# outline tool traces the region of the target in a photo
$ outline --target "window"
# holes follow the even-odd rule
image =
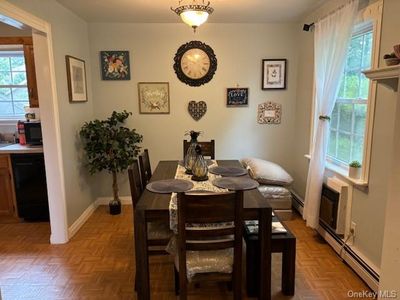
[[[10,118],[22,116],[25,114],[24,107],[29,105],[29,100],[27,80],[25,61],[23,49],[19,50],[11,50],[13,51],[3,50],[0,51],[0,118]]]
[[[363,161],[365,129],[367,117],[369,89],[369,81],[361,71],[371,68],[373,40],[373,32],[372,25],[353,35],[348,51],[347,56],[344,73],[341,80],[341,85],[338,97],[331,117],[330,128],[330,137],[327,156],[328,160],[336,164],[347,166],[351,161],[356,160],[362,163]]]

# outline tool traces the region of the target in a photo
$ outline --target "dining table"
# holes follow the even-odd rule
[[[134,237],[135,243],[136,279],[136,286],[137,298],[143,300],[150,299],[151,295],[149,265],[147,229],[147,223],[162,220],[169,221],[169,206],[171,199],[171,194],[163,194],[155,193],[145,190],[137,203],[134,214]],[[271,242],[272,220],[272,208],[257,189],[244,191],[243,214],[245,220],[258,220],[259,224],[259,250],[258,252],[260,265],[259,288],[258,299],[271,299]],[[150,182],[169,179],[174,179],[179,161],[160,161],[152,175]],[[217,160],[218,166],[235,167],[241,167],[239,160]]]

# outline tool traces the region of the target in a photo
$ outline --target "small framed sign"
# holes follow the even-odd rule
[[[249,96],[249,88],[227,88],[227,106],[229,107],[248,106]]]
[[[270,102],[263,103],[258,105],[258,111],[257,120],[259,124],[280,124],[281,122],[282,108],[281,104],[276,103],[269,101]]]
[[[286,89],[286,69],[287,59],[263,59],[262,62],[262,90],[277,89]]]

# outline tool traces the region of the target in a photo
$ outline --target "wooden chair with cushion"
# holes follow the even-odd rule
[[[164,250],[173,234],[170,228],[168,222],[161,221],[159,222],[149,222],[147,225],[147,230],[149,250],[148,251],[149,255],[162,255],[169,254]],[[139,161],[135,160],[128,170],[129,180],[132,199],[133,210],[135,209],[137,202],[138,202],[143,191],[140,175],[138,162]]]
[[[194,283],[205,281],[227,282],[233,284],[234,299],[242,299],[241,283],[242,273],[242,245],[243,211],[243,190],[238,192],[201,194],[187,193],[189,194],[178,193],[178,217],[177,256],[175,259],[175,285],[176,293],[180,295],[180,299],[187,299],[188,271],[191,275],[190,281]],[[218,272],[222,266],[215,268],[210,267],[205,263],[206,268],[199,273],[192,275],[194,270],[188,269],[196,263],[201,267],[201,258],[222,261],[232,265],[223,267],[224,271],[231,271],[231,273]],[[208,227],[195,227],[185,226],[188,224],[208,224]],[[221,256],[221,250],[232,250],[233,247],[233,253],[228,251],[229,255]],[[210,223],[222,223],[226,226],[210,226]],[[202,253],[192,252],[198,251]]]
[[[201,147],[202,151],[202,155],[205,157],[210,157],[211,159],[215,159],[215,140],[212,140],[208,142],[198,142],[198,143]],[[183,140],[183,155],[185,156],[190,145],[190,142],[186,140]]]

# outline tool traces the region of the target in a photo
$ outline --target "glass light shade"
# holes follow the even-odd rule
[[[186,10],[181,13],[180,16],[183,22],[184,22],[190,26],[195,28],[201,25],[207,21],[209,14],[209,13],[205,11],[191,10]]]

